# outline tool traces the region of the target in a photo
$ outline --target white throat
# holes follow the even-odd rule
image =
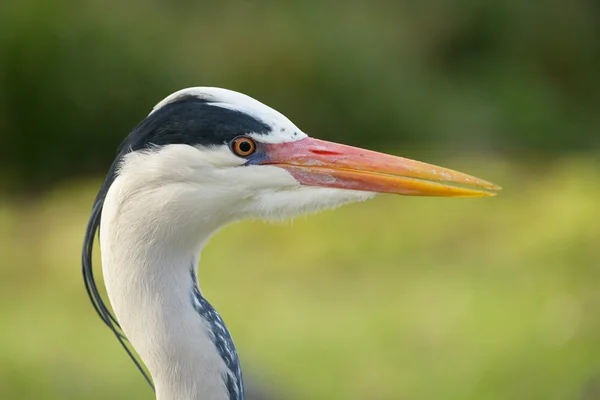
[[[221,221],[207,220],[203,227],[173,223],[182,219],[172,214],[179,211],[164,194],[172,193],[177,196],[177,187],[142,192],[133,187],[128,187],[128,179],[117,177],[106,196],[101,220],[100,237],[103,273],[109,298],[117,318],[125,334],[147,367],[154,381],[158,400],[220,400],[243,399],[241,375],[234,346],[222,346],[230,337],[221,319],[208,303],[198,301],[199,291],[194,281],[200,251],[213,232],[218,229]]]

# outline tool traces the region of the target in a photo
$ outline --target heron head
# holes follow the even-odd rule
[[[182,90],[162,100],[123,142],[115,169],[115,179],[127,180],[126,194],[146,196],[146,200],[181,212],[182,219],[188,217],[201,207],[203,218],[214,216],[221,220],[247,218],[286,218],[372,197],[377,193],[453,197],[470,197],[491,196],[498,187],[486,181],[455,171],[416,161],[311,138],[279,112],[246,95],[225,89],[196,87]]]

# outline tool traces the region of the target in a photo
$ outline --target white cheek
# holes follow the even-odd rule
[[[274,220],[282,220],[337,207],[345,204],[362,201],[373,198],[376,194],[368,192],[322,187],[302,186],[287,170],[275,166],[257,165],[223,169],[217,172],[216,181],[228,183],[229,191],[235,188],[239,201],[238,206],[234,213],[237,218],[256,218]]]
[[[300,186],[300,183],[287,171],[279,167],[266,165],[252,165],[248,166],[242,166],[238,168],[229,168],[218,171],[218,179],[222,182],[227,182],[239,188],[243,188],[249,193],[259,192],[263,190],[286,190],[295,188]]]
[[[170,217],[173,221],[180,217],[180,225],[204,224],[209,220],[218,224],[235,219],[254,218],[281,220],[336,207],[345,204],[366,200],[375,197],[374,193],[331,188],[303,186],[286,170],[277,166],[261,165],[242,166],[247,160],[236,156],[225,146],[210,148],[197,148],[185,145],[170,145],[154,151],[132,153],[125,157],[119,175],[128,194],[122,200],[134,195],[146,202],[146,209],[153,204],[165,212],[164,204],[169,204]]]
[[[255,193],[252,202],[248,204],[245,210],[247,217],[264,219],[269,220],[284,220],[329,209],[333,209],[343,205],[367,200],[376,196],[376,193],[359,191],[319,187],[298,186],[297,188],[283,191],[266,189]]]

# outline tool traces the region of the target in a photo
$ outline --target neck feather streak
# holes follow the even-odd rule
[[[118,198],[120,192],[118,178],[109,191],[104,204],[100,232],[103,273],[109,299],[123,331],[148,368],[156,386],[157,400],[243,400],[243,384],[240,366],[236,350],[228,330],[219,314],[202,295],[196,280],[196,266],[202,246],[215,229],[207,230],[199,235],[197,231],[195,245],[181,245],[180,232],[174,235],[168,223],[161,220],[160,213],[130,208]],[[168,213],[163,218],[169,219]]]

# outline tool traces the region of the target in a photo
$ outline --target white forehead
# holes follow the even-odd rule
[[[216,106],[246,113],[260,120],[271,127],[271,131],[268,135],[260,134],[248,134],[258,141],[268,143],[279,143],[299,140],[308,137],[297,126],[281,113],[253,98],[244,94],[234,91],[221,88],[211,87],[191,87],[180,90],[168,96],[156,105],[150,114],[164,106],[183,97],[192,96],[206,101],[210,104]]]

